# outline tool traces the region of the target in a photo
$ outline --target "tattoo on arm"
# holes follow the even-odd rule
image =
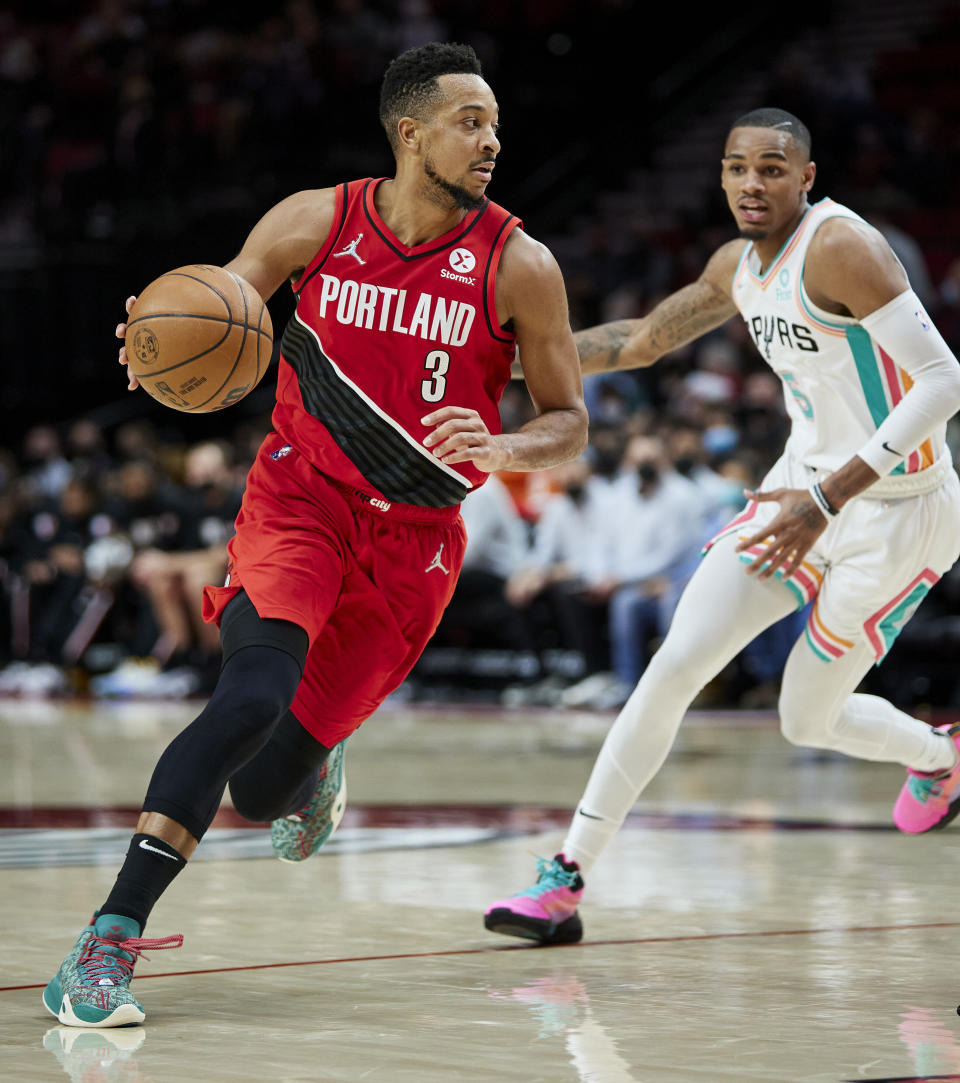
[[[648,317],[650,342],[659,355],[667,353],[719,326],[735,313],[736,308],[731,298],[713,285],[700,280],[672,294],[659,304]]]
[[[576,332],[574,337],[583,373],[594,373],[650,365],[659,357],[719,326],[737,311],[730,296],[711,282],[701,279],[662,300],[647,317],[614,321]]]
[[[612,370],[619,368],[620,354],[631,333],[631,321],[623,320],[601,325],[578,332],[574,336],[582,367],[590,363],[591,371]]]

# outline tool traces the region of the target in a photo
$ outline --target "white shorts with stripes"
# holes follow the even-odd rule
[[[960,556],[960,482],[952,469],[946,472],[944,483],[932,492],[895,499],[872,499],[864,494],[847,503],[829,524],[794,575],[783,581],[782,572],[775,573],[795,595],[799,608],[813,601],[805,632],[808,644],[825,662],[841,657],[859,641],[865,641],[879,663],[927,593]],[[766,492],[779,488],[808,489],[818,474],[784,454],[765,477],[760,490]],[[717,540],[734,532],[746,539],[779,514],[777,502],[751,503],[707,544],[706,550]],[[744,564],[749,563],[764,550],[760,544],[739,555]]]

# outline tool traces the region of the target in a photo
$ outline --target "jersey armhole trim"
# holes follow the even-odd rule
[[[326,240],[299,280],[291,286],[298,300],[303,289],[322,267],[340,236],[347,216],[348,200],[348,181],[336,186],[334,217],[336,224],[329,233]]]
[[[490,250],[484,271],[483,294],[483,304],[485,320],[489,334],[495,340],[509,344],[515,342],[516,336],[502,327],[496,319],[495,295],[496,275],[504,245],[513,229],[521,225],[520,219],[509,214],[501,224]]]
[[[839,218],[857,221],[857,217],[840,211],[839,213],[825,214],[810,233],[799,270],[796,277],[795,294],[800,312],[811,326],[828,334],[844,336],[850,328],[859,326],[859,322],[855,318],[827,312],[814,304],[807,293],[804,283],[804,277],[807,259],[809,252],[809,246],[820,227],[829,220]]]

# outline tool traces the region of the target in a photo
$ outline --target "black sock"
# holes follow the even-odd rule
[[[107,899],[100,909],[100,913],[121,915],[137,920],[142,934],[153,906],[175,877],[188,863],[168,842],[151,835],[138,833],[132,837],[123,866]]]

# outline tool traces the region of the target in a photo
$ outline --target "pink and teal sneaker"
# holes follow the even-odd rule
[[[947,771],[926,773],[907,769],[908,778],[901,791],[893,810],[893,821],[897,828],[906,833],[921,833],[947,826],[960,812],[960,723],[937,727],[937,731],[952,741],[958,753],[958,765]]]
[[[576,862],[567,861],[563,854],[558,854],[551,860],[536,856],[538,879],[533,886],[506,899],[494,902],[485,912],[484,925],[490,931],[534,940],[543,945],[574,943],[582,938],[583,930],[577,907],[584,891],[584,882]]]

